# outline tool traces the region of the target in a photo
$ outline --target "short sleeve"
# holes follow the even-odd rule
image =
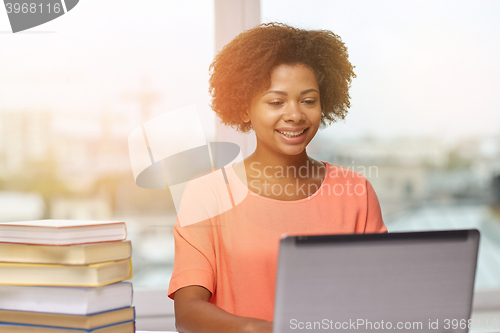
[[[174,267],[168,290],[168,297],[174,300],[174,294],[178,289],[189,286],[196,285],[204,287],[210,291],[213,296],[215,289],[215,258],[214,241],[212,227],[210,220],[206,220],[192,225],[184,226],[180,226],[179,220],[177,220],[173,232],[175,244],[175,248]]]
[[[365,227],[364,233],[384,233],[388,231],[383,221],[380,204],[377,196],[370,182],[366,179],[367,199],[367,211]]]
[[[222,174],[213,173],[200,177],[196,177],[190,180],[183,191],[177,218],[173,231],[175,245],[174,260],[174,267],[168,290],[168,296],[173,300],[175,291],[181,288],[194,285],[202,286],[209,290],[213,295],[216,288],[216,262],[214,232],[213,228],[218,220],[218,213],[226,210],[226,199],[221,191],[221,187],[227,192]]]

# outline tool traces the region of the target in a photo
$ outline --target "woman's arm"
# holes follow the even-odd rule
[[[272,333],[272,322],[253,318],[240,317],[229,313],[209,302],[212,293],[205,288],[200,286],[189,286],[180,289],[175,292],[174,303],[176,327],[179,333],[212,333],[252,333],[256,332],[261,333]]]

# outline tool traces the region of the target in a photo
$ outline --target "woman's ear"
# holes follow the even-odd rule
[[[249,114],[249,110],[247,109],[244,111],[240,112],[240,118],[246,123],[248,123],[250,120]]]

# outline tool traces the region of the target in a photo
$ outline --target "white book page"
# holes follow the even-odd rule
[[[39,227],[62,228],[68,227],[89,226],[108,224],[125,223],[122,221],[108,221],[86,220],[52,220],[47,220],[24,221],[10,222],[0,222],[0,227],[4,226],[22,226]]]

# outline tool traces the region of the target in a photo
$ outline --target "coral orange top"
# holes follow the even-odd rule
[[[370,183],[361,175],[351,170],[323,162],[327,167],[327,172],[319,190],[307,198],[294,201],[284,201],[267,198],[250,191],[238,177],[231,166],[225,169],[230,185],[243,187],[248,194],[243,201],[231,209],[219,215],[191,225],[181,226],[178,219],[174,228],[175,246],[175,257],[173,274],[169,284],[168,296],[173,299],[175,291],[183,287],[194,285],[203,286],[212,293],[210,302],[235,315],[257,318],[272,321],[273,315],[279,241],[283,234],[309,234],[374,233],[387,231],[382,219],[380,207],[377,197]],[[189,191],[189,187],[184,193],[183,200]]]

